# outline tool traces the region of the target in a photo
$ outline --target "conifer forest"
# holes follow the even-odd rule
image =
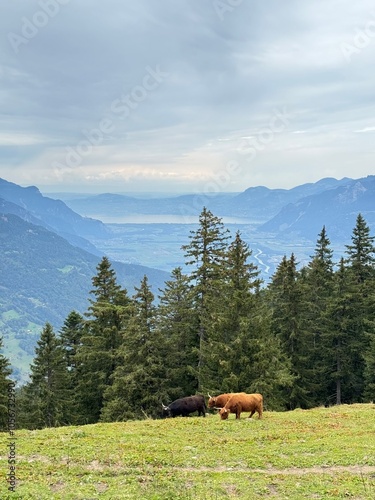
[[[315,250],[307,265],[301,267],[293,254],[283,257],[269,283],[262,282],[257,266],[251,261],[252,251],[239,234],[231,235],[220,218],[204,208],[199,217],[199,225],[182,248],[186,265],[173,270],[163,290],[152,291],[146,275],[132,294],[121,286],[108,258],[103,257],[93,278],[88,310],[82,314],[72,310],[58,332],[47,322],[41,333],[30,370],[30,381],[17,390],[17,424],[19,428],[37,428],[160,417],[162,406],[180,397],[197,394],[232,392],[262,393],[266,410],[287,410],[375,400],[375,241],[362,214],[358,215],[343,256],[339,262],[333,262],[333,252],[325,226],[318,235]],[[1,384],[5,386],[11,375],[8,361],[3,355],[0,360]],[[5,411],[1,411],[1,425],[5,427]]]

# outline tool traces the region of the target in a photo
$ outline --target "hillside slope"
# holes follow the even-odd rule
[[[306,410],[297,410],[281,413],[266,411],[262,420],[245,416],[236,421],[233,414],[225,421],[221,421],[217,415],[157,420],[131,421],[73,427],[65,427],[31,431],[17,430],[17,473],[16,498],[35,500],[101,498],[105,499],[180,500],[240,499],[247,500],[262,498],[299,500],[308,499],[351,498],[361,500],[373,500],[375,488],[374,404],[356,404]],[[5,478],[0,484],[0,498],[10,498]],[[3,432],[0,436],[1,445],[5,451],[9,442],[9,436]],[[0,459],[4,471],[8,469],[7,456],[4,452]]]
[[[60,236],[42,227],[26,222],[14,214],[1,214],[0,219],[0,245],[2,256],[0,260],[0,326],[5,339],[5,352],[10,358],[15,367],[25,364],[20,360],[23,351],[29,355],[33,354],[36,336],[47,321],[59,328],[70,311],[74,309],[81,313],[87,311],[89,292],[92,288],[91,278],[97,274],[96,268],[101,258],[74,246]],[[129,295],[134,295],[134,285],[138,286],[143,276],[147,275],[153,291],[157,294],[158,288],[162,288],[169,274],[161,271],[145,267],[114,262],[113,267],[117,273],[118,281],[122,286],[128,289]]]
[[[2,212],[14,213],[27,221],[35,223],[39,220],[39,224],[59,234],[76,246],[93,251],[95,248],[84,247],[87,243],[82,239],[99,238],[104,238],[108,237],[108,229],[101,221],[83,217],[75,212],[60,200],[56,200],[42,195],[37,187],[33,186],[27,187],[23,187],[0,178],[0,197],[3,207]],[[9,202],[13,204],[13,208],[9,206],[5,207],[3,202]],[[17,210],[14,205],[18,206],[21,210]]]
[[[286,205],[276,216],[260,227],[261,231],[270,232],[282,236],[294,234],[308,239],[313,240],[325,224],[329,236],[332,241],[340,241],[352,233],[358,213],[362,214],[371,228],[375,228],[375,176],[369,176],[362,179],[354,180],[345,185],[324,191],[318,194],[302,198],[295,203]]]

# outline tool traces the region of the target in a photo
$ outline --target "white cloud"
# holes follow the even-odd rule
[[[73,189],[76,184],[83,190],[118,190],[118,183],[131,183],[135,189],[199,190],[216,175],[221,175],[228,161],[244,161],[242,142],[258,140],[260,131],[268,126],[274,110],[286,107],[293,116],[287,129],[257,151],[256,159],[245,162],[240,174],[232,175],[224,189],[240,190],[255,184],[290,187],[301,181],[312,181],[336,171],[338,177],[365,175],[373,171],[371,132],[373,132],[375,70],[372,62],[375,56],[375,36],[348,62],[342,51],[342,43],[352,43],[357,32],[368,27],[374,9],[372,0],[318,0],[314,3],[298,1],[242,2],[220,21],[210,1],[139,0],[135,2],[83,0],[68,3],[15,54],[10,44],[3,46],[0,74],[1,91],[0,152],[1,175],[21,184],[56,185],[56,190]],[[27,3],[5,2],[0,23],[0,34],[5,41],[9,32],[20,33],[24,16],[31,19],[37,7]],[[95,130],[104,119],[112,120],[113,130],[73,167],[66,163],[67,148],[77,149],[85,138],[83,131]],[[147,67],[159,68],[169,75],[144,98],[141,88]],[[126,99],[133,92],[126,117],[113,112],[111,106],[115,99]]]
[[[2,132],[0,135],[0,146],[26,146],[40,144],[44,144],[46,140],[45,137],[38,136],[19,133],[10,133]]]
[[[361,133],[374,132],[375,130],[375,126],[371,127],[366,127],[362,129],[358,130],[353,131],[356,133]]]

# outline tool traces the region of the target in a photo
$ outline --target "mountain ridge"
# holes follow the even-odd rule
[[[88,246],[81,240],[93,237],[108,237],[108,230],[104,224],[98,220],[83,217],[75,212],[62,201],[43,196],[36,186],[21,187],[0,177],[0,198],[3,202],[8,202],[18,206],[25,211],[22,215],[20,211],[18,215],[27,220],[39,221],[45,227],[51,229],[58,234],[64,235],[65,238],[70,238],[72,243],[77,245]]]
[[[353,180],[346,177],[340,180],[332,178],[325,178],[313,183],[308,183],[289,189],[273,189],[262,186],[250,187],[240,193],[225,193],[207,194],[201,193],[159,198],[146,199],[136,198],[125,195],[107,193],[91,196],[76,198],[65,198],[65,203],[71,208],[81,214],[88,216],[105,217],[111,210],[111,216],[143,214],[166,215],[183,215],[199,216],[204,205],[218,216],[227,216],[248,217],[259,223],[265,222],[275,215],[288,203],[295,202],[300,198],[312,194],[316,194],[332,188],[349,183]]]
[[[287,205],[274,217],[259,227],[259,231],[270,232],[280,236],[293,232],[311,240],[325,225],[328,234],[333,241],[345,237],[355,225],[356,216],[360,213],[364,216],[370,227],[375,227],[375,175],[370,175],[365,178],[353,180],[349,183],[327,190],[315,195],[311,195],[300,199],[296,202]]]

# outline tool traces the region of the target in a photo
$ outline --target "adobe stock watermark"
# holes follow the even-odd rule
[[[80,166],[86,157],[90,155],[96,146],[100,146],[104,141],[105,137],[113,133],[116,127],[114,121],[115,118],[122,120],[128,118],[149,95],[152,91],[156,90],[159,86],[169,75],[169,73],[162,71],[158,65],[154,69],[149,66],[145,68],[146,72],[142,79],[141,84],[134,86],[129,93],[120,95],[122,96],[113,100],[110,106],[111,116],[101,119],[97,126],[89,130],[85,129],[81,130],[83,137],[74,147],[70,146],[65,146],[65,156],[64,163],[57,161],[52,162],[53,169],[72,168]]]
[[[242,4],[244,0],[213,0],[212,3],[215,12],[221,21],[223,21],[226,14],[231,13],[235,10],[235,8]]]
[[[53,18],[60,12],[61,6],[68,4],[72,0],[39,0],[38,4],[40,8],[40,10],[35,11],[31,17],[22,16],[21,23],[20,33],[9,32],[7,35],[8,40],[14,51],[17,55],[19,52],[21,47],[28,44],[30,40],[36,37],[40,30],[46,26],[52,18]]]
[[[274,109],[271,117],[267,125],[259,129],[254,136],[242,140],[239,146],[239,154],[243,156],[246,161],[251,162],[257,157],[258,153],[264,150],[271,143],[272,143],[276,135],[281,133],[289,127],[292,114],[288,112],[284,105],[283,109]]]
[[[179,204],[179,211],[182,216],[186,218],[185,222],[189,222],[189,218],[196,215],[201,212],[203,207],[207,206],[212,197],[225,190],[230,184],[232,179],[236,176],[241,174],[242,170],[241,164],[238,161],[234,160],[226,163],[225,168],[216,173],[212,174],[210,180],[206,182],[202,191],[196,193],[193,198],[191,204],[183,203]]]
[[[9,491],[15,492],[16,486],[16,438],[15,434],[16,426],[16,407],[15,382],[10,381],[8,385],[8,431],[9,435],[8,440],[8,467],[7,480],[9,485],[8,488]]]
[[[364,49],[368,47],[373,40],[375,36],[375,10],[369,14],[372,18],[366,24],[363,28],[356,28],[356,31],[350,43],[346,42],[342,42],[340,47],[341,51],[347,62],[351,62],[353,55],[357,55],[361,53]]]
[[[197,193],[194,197],[191,205],[183,204],[180,205],[180,213],[185,217],[195,216],[197,212],[200,213],[203,207],[207,205],[212,196],[226,190],[229,186],[234,177],[241,175],[244,171],[243,162],[253,162],[260,152],[264,151],[274,140],[276,136],[285,131],[290,125],[293,115],[284,107],[281,109],[274,109],[272,114],[267,124],[263,127],[258,129],[256,133],[248,138],[242,139],[237,148],[238,154],[242,157],[241,161],[233,160],[227,162],[226,167],[217,173],[212,175],[211,179],[206,183],[202,191]]]

